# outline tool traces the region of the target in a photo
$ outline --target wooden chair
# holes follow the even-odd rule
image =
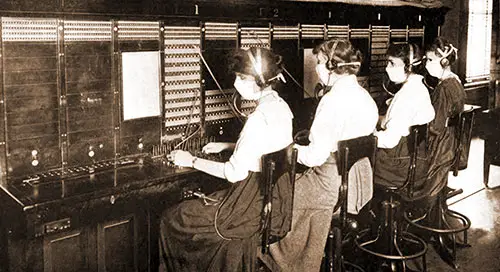
[[[371,255],[389,262],[389,268],[393,271],[402,271],[401,266],[406,267],[405,261],[418,258],[422,258],[422,269],[426,272],[426,264],[425,255],[427,251],[427,244],[423,239],[412,233],[405,231],[402,226],[404,222],[401,220],[402,206],[402,202],[408,203],[411,202],[414,195],[414,187],[419,146],[427,141],[427,125],[411,126],[409,135],[407,138],[410,160],[406,181],[401,186],[388,186],[383,188],[386,199],[382,202],[382,210],[379,225],[373,230],[369,228],[361,231],[354,240],[358,248]]]
[[[429,232],[434,236],[438,252],[446,262],[457,269],[456,260],[456,251],[458,246],[465,247],[470,246],[467,242],[467,231],[471,225],[470,219],[465,215],[449,209],[446,200],[463,192],[462,189],[452,190],[446,187],[439,194],[435,205],[426,213],[417,217],[411,215],[411,210],[404,211],[404,218],[412,227]],[[467,164],[472,134],[472,128],[475,114],[475,110],[468,110],[450,119],[448,123],[448,127],[455,127],[457,143],[455,150],[455,157],[450,171],[452,171],[454,176],[458,176],[458,171],[467,168]],[[456,233],[463,233],[463,243],[457,241]],[[450,219],[454,219],[460,221],[461,225],[457,226],[452,225]]]
[[[349,218],[347,213],[348,195],[349,172],[354,164],[364,158],[369,158],[373,170],[375,160],[375,156],[377,145],[377,139],[373,134],[370,135],[342,141],[338,141],[337,162],[338,172],[342,179],[339,191],[339,197],[334,209],[334,214],[340,207],[340,214],[339,218],[333,216],[326,247],[327,271],[346,271],[346,266],[358,271],[365,271],[359,266],[345,261],[342,251],[342,246],[344,242],[345,233],[351,233],[357,230],[357,222]]]
[[[262,185],[264,199],[261,214],[261,240],[260,245],[262,254],[267,254],[269,250],[269,246],[280,239],[290,229],[283,229],[281,233],[273,234],[273,223],[272,219],[273,205],[273,189],[277,182],[283,179],[287,179],[291,188],[290,199],[286,199],[287,210],[289,211],[288,217],[291,225],[291,219],[293,207],[293,192],[295,180],[295,171],[298,151],[291,144],[288,147],[276,152],[264,155],[262,159],[262,174],[264,179]]]

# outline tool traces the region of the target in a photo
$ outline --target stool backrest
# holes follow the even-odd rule
[[[335,212],[340,207],[340,220],[343,228],[347,218],[348,190],[348,176],[350,170],[355,163],[364,158],[369,158],[373,170],[374,167],[377,144],[377,137],[372,134],[371,135],[340,141],[338,142],[337,161],[338,174],[342,177],[342,181],[339,192],[339,197],[334,209]]]
[[[427,123],[422,125],[415,125],[410,127],[410,133],[407,138],[408,149],[410,156],[410,160],[408,172],[406,181],[399,189],[407,188],[407,197],[412,198],[414,193],[414,189],[415,177],[417,165],[417,159],[419,155],[419,147],[424,141],[427,151],[428,139],[428,127]]]
[[[263,180],[262,184],[263,204],[261,215],[261,249],[263,254],[268,253],[269,245],[273,241],[272,230],[273,225],[272,220],[273,189],[277,182],[283,179],[287,179],[289,182],[290,193],[285,200],[289,214],[288,214],[290,225],[293,206],[293,194],[295,179],[295,172],[297,157],[297,149],[293,148],[293,143],[284,149],[262,156],[262,174]],[[286,230],[279,230],[282,231],[289,231],[289,226],[285,226]]]
[[[454,161],[452,167],[453,175],[456,176],[458,175],[458,171],[467,168],[470,147],[472,135],[472,129],[474,121],[475,114],[475,110],[471,109],[463,112],[458,115],[452,119],[453,121],[448,122],[449,126],[454,126],[456,127],[455,131],[457,142]]]

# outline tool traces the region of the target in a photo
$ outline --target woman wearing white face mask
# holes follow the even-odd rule
[[[338,189],[342,179],[338,174],[336,155],[338,141],[354,138],[371,134],[375,128],[379,116],[375,102],[366,90],[358,84],[356,74],[360,69],[362,57],[359,51],[355,49],[348,40],[329,40],[316,47],[313,52],[317,58],[316,72],[324,85],[332,89],[321,97],[310,131],[308,145],[296,145],[298,152],[298,162],[310,168],[301,177],[296,180],[294,194],[292,227],[290,232],[280,241],[271,245],[270,251],[275,264],[283,271],[319,271],[332,216],[334,207],[338,198]],[[371,197],[371,192],[358,192],[365,197],[357,198],[351,196],[356,190],[350,186],[349,207],[350,212],[357,212]],[[350,173],[359,173],[364,170],[366,180],[359,180],[364,184],[371,184],[371,168],[368,160],[354,166]]]
[[[261,178],[261,156],[280,150],[292,144],[292,114],[288,106],[273,89],[273,85],[281,77],[282,65],[281,57],[264,48],[251,48],[247,50],[240,50],[234,57],[232,69],[236,76],[234,86],[244,99],[255,100],[257,104],[256,108],[248,117],[236,143],[211,143],[204,146],[202,151],[206,153],[217,153],[225,149],[235,148],[228,162],[218,162],[195,157],[186,151],[178,150],[171,152],[170,158],[176,166],[191,167],[217,177],[228,180],[232,184],[229,189],[215,192],[204,199],[197,199],[185,201],[165,212],[161,221],[161,269],[174,272],[213,271],[253,271],[260,225],[260,213],[263,203],[259,182]],[[273,223],[282,223],[284,233],[291,224],[291,216],[285,207],[287,199],[291,199],[292,189],[288,181],[280,179],[275,186],[273,197],[279,200],[273,202]]]
[[[382,130],[376,132],[375,134],[378,138],[378,150],[376,156],[374,179],[374,183],[384,186],[402,185],[406,181],[409,162],[409,156],[406,137],[409,135],[409,128],[414,125],[426,124],[434,119],[434,112],[428,91],[423,82],[423,77],[412,73],[412,67],[420,60],[419,55],[418,47],[412,44],[391,44],[387,51],[387,62],[386,71],[391,81],[398,84],[402,84],[401,88],[394,96],[390,104],[386,114],[382,119],[381,126]],[[417,165],[416,183],[417,187],[423,183],[428,169],[428,165],[426,160],[419,161]],[[420,147],[425,149],[425,144]],[[422,152],[419,154],[426,154]]]
[[[463,111],[465,100],[465,92],[458,76],[451,71],[451,66],[457,58],[457,50],[453,45],[442,38],[438,37],[426,53],[426,62],[425,66],[430,75],[439,79],[439,81],[431,95],[431,100],[436,113],[436,117],[429,127],[429,142],[430,149],[433,155],[429,172],[429,175],[435,185],[433,192],[437,192],[443,188],[447,184],[448,173],[454,158],[455,134],[454,127],[447,127],[447,120]]]

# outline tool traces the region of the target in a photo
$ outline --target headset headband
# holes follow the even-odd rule
[[[248,51],[249,57],[252,63],[254,70],[259,77],[263,85],[266,81],[264,79],[262,72],[262,64],[261,53],[260,48],[256,48],[257,54],[257,59],[254,57],[250,49]]]
[[[336,67],[351,66],[351,65],[356,66],[360,66],[361,64],[361,62],[357,61],[355,62],[348,62],[336,63]],[[330,53],[329,60],[327,61],[331,62],[333,59],[335,52],[337,46],[339,42],[339,40],[335,40]]]
[[[409,43],[409,64],[410,66],[414,66],[418,65],[423,61],[420,59],[415,59],[415,56],[414,45]]]
[[[332,46],[329,58],[329,62],[330,61],[333,59],[337,45],[338,45],[339,40],[335,40],[333,46]]]
[[[409,48],[409,62],[410,66],[413,65],[414,53],[413,46],[410,44],[408,44]]]

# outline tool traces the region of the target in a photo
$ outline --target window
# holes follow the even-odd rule
[[[490,79],[491,40],[492,24],[492,5],[494,0],[469,0],[467,51],[466,81],[470,82]]]

